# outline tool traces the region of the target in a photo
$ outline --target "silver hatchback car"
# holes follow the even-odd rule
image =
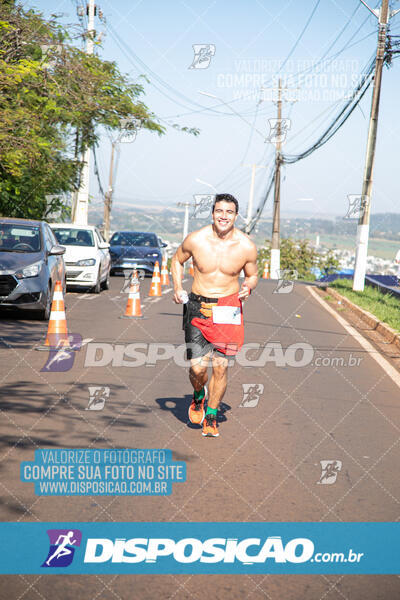
[[[63,256],[66,249],[59,245],[52,231],[46,222],[13,218],[0,218],[0,309],[13,309],[34,311],[39,318],[45,320],[49,320],[53,291],[57,280],[61,281],[65,292],[65,268]]]

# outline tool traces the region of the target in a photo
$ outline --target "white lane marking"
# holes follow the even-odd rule
[[[327,302],[320,298],[316,291],[309,286],[307,286],[312,296],[341,324],[348,334],[354,337],[358,342],[381,367],[399,388],[400,386],[400,373],[391,365],[389,361],[379,354],[374,346],[362,335],[353,327],[346,322]]]

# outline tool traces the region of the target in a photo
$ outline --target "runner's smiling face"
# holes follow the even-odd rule
[[[226,233],[233,229],[237,216],[235,204],[232,202],[222,201],[218,201],[215,206],[213,213],[213,222],[217,233]]]

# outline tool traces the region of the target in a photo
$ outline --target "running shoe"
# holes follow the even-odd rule
[[[193,394],[192,402],[189,407],[188,412],[188,416],[191,423],[201,425],[203,422],[205,415],[204,404],[207,397],[207,388],[208,387],[204,386],[204,395],[201,401],[196,401]]]
[[[218,429],[217,426],[216,417],[211,414],[207,414],[209,415],[206,415],[204,420],[203,425],[202,435],[206,437],[218,437],[219,435]]]

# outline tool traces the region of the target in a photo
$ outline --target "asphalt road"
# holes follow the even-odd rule
[[[400,461],[399,436],[400,427],[399,388],[365,349],[323,307],[302,284],[297,283],[290,294],[274,294],[275,283],[263,281],[245,305],[246,343],[269,345],[268,363],[256,366],[257,350],[247,352],[248,363],[229,367],[229,385],[219,416],[219,439],[202,438],[200,429],[188,423],[187,410],[191,395],[186,369],[171,358],[144,367],[123,366],[121,362],[127,343],[182,345],[181,308],[173,303],[171,291],[165,290],[161,299],[148,299],[149,278],[140,285],[144,320],[120,320],[128,297],[120,291],[124,279],[113,277],[111,289],[98,295],[73,292],[66,295],[68,329],[87,342],[75,355],[72,367],[66,372],[42,372],[48,354],[33,349],[44,340],[47,326],[40,322],[3,315],[0,320],[1,435],[0,442],[0,518],[4,521],[339,521],[395,521],[399,519],[400,480],[396,473]],[[332,600],[391,600],[400,596],[400,578],[396,576],[244,575],[72,576],[0,576],[0,599],[138,599],[209,599]],[[187,482],[173,484],[172,496],[102,497],[35,497],[32,484],[19,481],[19,462],[33,459],[35,448],[171,448],[174,459],[187,461]],[[86,366],[88,345],[97,342],[114,351],[115,365]],[[102,410],[87,410],[90,386],[104,386],[111,390]],[[341,467],[334,483],[325,484],[321,464],[325,459]],[[300,367],[302,354],[293,344],[306,344],[308,363]],[[251,384],[257,393],[250,398],[243,393]]]

